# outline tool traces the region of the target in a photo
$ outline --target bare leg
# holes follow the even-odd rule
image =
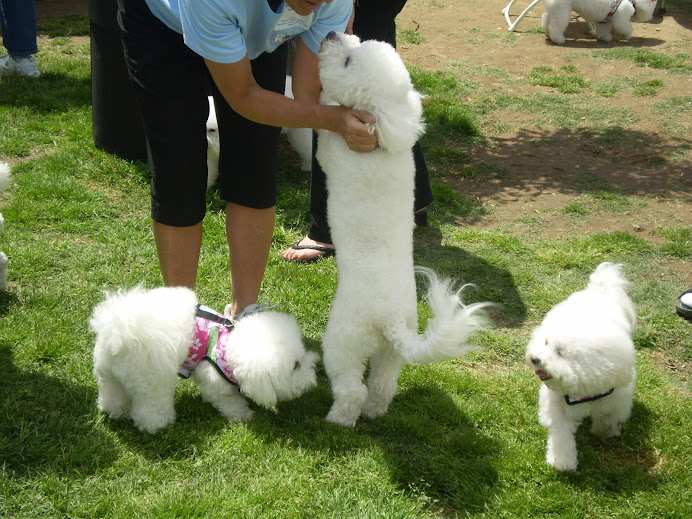
[[[174,227],[157,222],[153,222],[153,229],[162,275],[166,286],[183,286],[194,289],[196,278],[202,238],[202,223],[187,227]]]
[[[256,209],[228,203],[226,219],[226,231],[230,254],[232,294],[231,315],[236,315],[249,304],[257,302],[258,297],[268,258],[274,227],[276,208]]]

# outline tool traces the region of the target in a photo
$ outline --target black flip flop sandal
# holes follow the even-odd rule
[[[317,261],[322,258],[328,258],[334,256],[336,252],[334,248],[330,248],[318,245],[301,245],[300,243],[302,239],[297,241],[291,245],[291,249],[296,250],[303,250],[307,249],[314,250],[324,253],[313,258],[300,260],[296,259],[282,258],[285,260],[290,262],[299,263],[313,263]]]
[[[682,302],[682,298],[687,294],[692,294],[692,289],[689,289],[681,294],[679,298],[677,299],[676,304],[676,308],[678,315],[692,322],[692,307]]]

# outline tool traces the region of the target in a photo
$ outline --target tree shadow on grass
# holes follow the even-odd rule
[[[524,129],[514,135],[494,138],[483,146],[482,167],[468,167],[472,159],[467,155],[452,163],[442,165],[441,180],[461,195],[479,203],[495,199],[502,193],[502,200],[527,199],[552,191],[575,195],[584,194],[615,193],[625,196],[692,197],[692,171],[689,160],[674,160],[680,153],[692,149],[692,139],[684,137],[670,138],[657,134],[616,127],[596,130],[573,130],[561,129],[546,131]],[[469,213],[472,220],[476,213]]]

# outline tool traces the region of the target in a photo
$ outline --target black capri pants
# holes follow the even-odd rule
[[[257,209],[269,208],[276,205],[280,128],[258,124],[241,117],[228,105],[211,78],[203,59],[184,44],[182,35],[170,29],[153,15],[143,0],[118,0],[119,8],[118,15],[126,61],[143,122],[151,177],[152,220],[163,224],[180,227],[195,225],[203,220],[206,210],[207,149],[206,124],[209,109],[207,96],[213,94],[219,128],[220,151],[218,186],[221,197],[228,202]],[[262,88],[284,94],[287,50],[283,45],[272,53],[264,53],[251,62],[254,78]]]

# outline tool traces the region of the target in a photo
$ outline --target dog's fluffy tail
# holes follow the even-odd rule
[[[439,278],[431,269],[416,266],[416,272],[427,278],[428,288],[425,298],[433,311],[434,316],[428,321],[424,335],[419,335],[416,330],[411,330],[402,322],[387,331],[386,336],[409,364],[426,364],[456,358],[479,347],[466,343],[473,332],[487,328],[490,322],[485,310],[494,303],[478,303],[466,305],[462,302],[461,293],[467,285],[455,290],[452,280]]]

